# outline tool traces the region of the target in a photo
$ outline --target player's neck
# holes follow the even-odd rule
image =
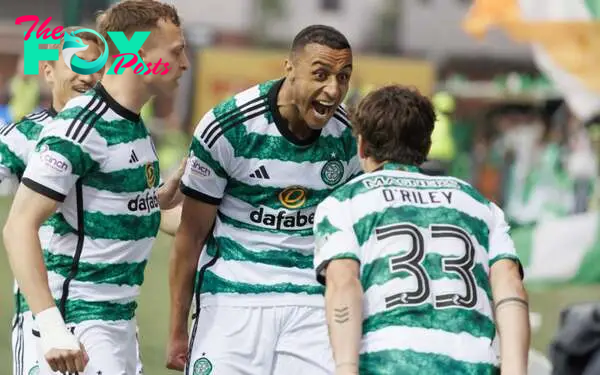
[[[299,139],[307,139],[313,134],[314,130],[309,127],[300,115],[300,114],[297,108],[294,104],[293,98],[291,94],[291,89],[287,80],[284,80],[277,97],[277,106],[281,115],[288,123],[288,127],[292,134],[293,134]]]
[[[111,97],[122,106],[134,113],[139,114],[141,109],[150,98],[151,96],[144,87],[140,77],[131,72],[125,72],[121,75],[105,75],[102,80],[102,85]]]
[[[53,93],[52,97],[52,101],[51,108],[58,112],[62,111],[62,110],[66,104],[66,100],[63,100],[59,98],[60,96],[54,93]]]
[[[364,171],[368,173],[369,172],[386,169],[387,170],[400,170],[412,172],[418,170],[417,166],[390,161],[386,161],[380,162],[373,159],[370,157],[363,160],[362,163]]]
[[[370,157],[368,157],[362,161],[362,166],[364,171],[368,173],[371,172],[381,169],[386,162],[379,162],[375,160]]]

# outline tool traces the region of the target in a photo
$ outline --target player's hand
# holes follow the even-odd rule
[[[82,344],[79,344],[79,349],[58,349],[52,348],[45,353],[45,358],[52,370],[60,372],[63,374],[72,374],[83,373],[88,362],[89,358]]]
[[[170,339],[167,345],[167,361],[166,366],[168,369],[182,371],[184,370],[187,361],[188,351],[188,343],[189,339],[187,334],[186,334],[179,337]]]
[[[59,310],[53,306],[35,315],[35,319],[40,331],[40,342],[42,352],[51,369],[63,373],[76,373],[83,372],[89,359],[84,348],[77,339],[66,326]]]
[[[165,183],[162,187],[158,189],[158,196],[160,208],[163,210],[171,209],[178,205],[183,199],[183,195],[179,191],[179,187],[181,179],[184,173],[187,162],[187,156],[181,162],[178,168],[175,172]]]

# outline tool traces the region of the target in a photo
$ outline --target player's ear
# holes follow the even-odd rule
[[[286,58],[284,65],[285,75],[292,80],[293,80],[294,72],[294,67],[292,62],[290,58],[288,58],[287,60]]]
[[[139,49],[138,54],[142,61],[147,65],[145,59],[146,61],[147,54],[144,49],[145,48],[140,48],[140,51]]]
[[[54,67],[53,67],[51,62],[45,61],[41,61],[40,64],[41,71],[43,72],[46,82],[50,84],[54,83],[54,77],[53,75],[54,71]]]

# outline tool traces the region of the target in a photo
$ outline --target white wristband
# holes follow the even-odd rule
[[[67,330],[67,328],[63,318],[58,308],[56,306],[46,309],[35,315],[35,320],[39,328],[40,332],[44,332],[53,331],[58,329],[62,329]]]
[[[57,307],[52,307],[37,314],[35,317],[36,322],[39,328],[42,353],[47,354],[51,349],[78,350],[80,349],[79,342],[73,334],[68,329]]]

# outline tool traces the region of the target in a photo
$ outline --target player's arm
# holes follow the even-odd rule
[[[350,220],[351,216],[347,205],[332,198],[328,198],[319,205],[315,217],[315,266],[318,280],[326,286],[325,298],[326,302],[326,313],[331,345],[336,366],[336,374],[358,374],[359,352],[362,333],[362,304],[363,292],[360,280],[359,247]]]
[[[335,259],[328,264],[325,275],[326,279],[326,291],[325,295],[327,323],[336,366],[336,374],[358,374],[358,366],[360,343],[362,332],[362,302],[363,292],[359,277],[359,263],[352,259]]]
[[[494,204],[492,208],[495,222],[491,229],[490,236],[490,282],[493,296],[495,319],[500,340],[501,360],[501,374],[527,375],[528,355],[530,344],[530,325],[529,318],[528,297],[522,281],[522,269],[514,247],[514,244],[508,232],[510,228],[505,221],[503,212]]]
[[[45,266],[38,234],[39,229],[44,221],[57,209],[58,202],[34,191],[24,185],[20,185],[14,198],[3,232],[4,243],[12,271],[34,315],[56,306],[48,284],[47,270]]]
[[[27,302],[30,306],[39,328],[43,353],[53,371],[72,372],[83,371],[87,358],[78,341],[67,328],[63,319],[53,300],[48,283],[47,271],[44,262],[38,232],[42,224],[56,209],[59,203],[63,201],[79,177],[92,168],[95,163],[89,155],[83,150],[83,146],[57,136],[50,136],[41,139],[31,157],[16,195],[3,231],[5,245],[14,274]]]
[[[181,190],[185,196],[183,200],[181,218],[175,237],[174,246],[170,254],[169,276],[170,292],[170,316],[169,339],[167,358],[167,367],[176,370],[183,370],[186,361],[188,340],[188,320],[194,289],[194,283],[198,261],[206,240],[210,234],[217,214],[217,210],[224,193],[227,182],[226,166],[232,154],[232,147],[224,137],[218,138],[216,142],[206,143],[202,137],[205,127],[212,123],[214,119],[210,111],[201,121],[197,128],[190,146],[190,152],[184,174],[181,180]]]

